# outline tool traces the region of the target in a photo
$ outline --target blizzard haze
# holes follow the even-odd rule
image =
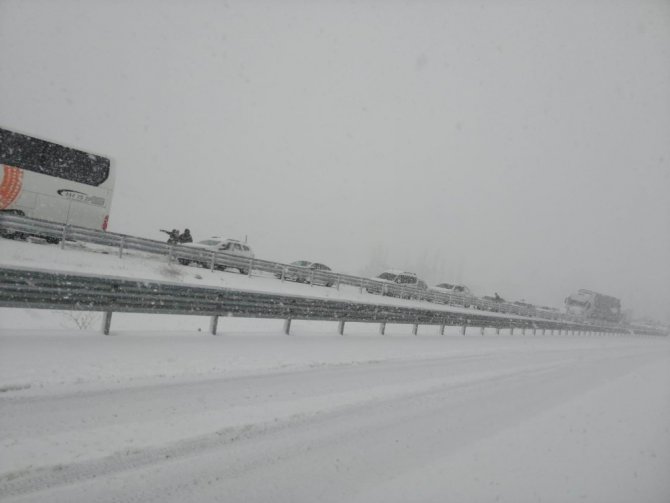
[[[117,168],[117,177],[109,230],[161,239],[158,228],[189,227],[197,240],[214,234],[248,239],[259,258],[283,261],[305,259],[323,262],[342,272],[377,274],[384,266],[415,270],[430,283],[461,280],[482,296],[498,291],[505,298],[561,307],[565,296],[582,287],[621,297],[625,308],[670,322],[670,285],[670,2],[658,1],[359,2],[1,1],[0,11],[0,126],[110,157]]]

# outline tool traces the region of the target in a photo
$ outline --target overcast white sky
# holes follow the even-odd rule
[[[0,126],[111,157],[118,171],[109,230],[160,238],[157,228],[190,227],[197,240],[211,235],[247,236],[258,257],[283,261],[302,259],[322,261],[338,270],[360,274],[374,263],[429,273],[428,282],[461,280],[481,295],[497,291],[505,297],[562,307],[564,296],[583,287],[618,296],[638,313],[670,320],[670,1],[443,1],[439,2],[31,1],[0,0]]]

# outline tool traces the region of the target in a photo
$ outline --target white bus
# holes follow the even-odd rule
[[[0,211],[45,220],[97,229],[106,230],[108,222],[114,183],[114,171],[109,159],[0,128]]]

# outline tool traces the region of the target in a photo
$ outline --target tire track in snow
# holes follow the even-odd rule
[[[266,435],[273,435],[318,421],[347,416],[353,413],[357,415],[364,414],[366,409],[384,407],[393,409],[402,402],[421,403],[431,402],[435,397],[451,391],[513,380],[524,380],[549,374],[562,372],[570,362],[535,365],[535,369],[527,367],[510,371],[494,372],[484,377],[477,377],[456,383],[450,382],[425,389],[420,389],[389,397],[372,399],[329,409],[296,414],[284,419],[228,428],[152,448],[131,449],[101,458],[78,463],[60,464],[0,475],[0,497],[16,496],[112,475],[162,463],[167,463],[227,447],[237,443],[253,440]]]

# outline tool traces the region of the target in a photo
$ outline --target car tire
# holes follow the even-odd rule
[[[190,261],[187,259],[181,258],[177,258],[178,263],[182,265],[189,265]]]

